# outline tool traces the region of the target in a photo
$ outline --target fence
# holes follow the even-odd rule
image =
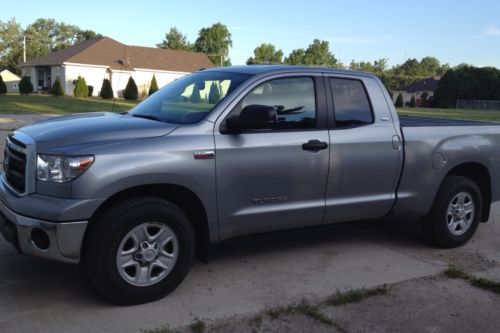
[[[492,110],[499,110],[500,112],[500,101],[498,100],[457,100],[456,107],[458,109],[471,109]]]

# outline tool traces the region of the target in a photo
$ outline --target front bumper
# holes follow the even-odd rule
[[[89,219],[103,201],[103,199],[68,199],[52,197],[36,194],[20,197],[13,193],[4,183],[3,173],[0,177],[0,233],[20,251],[26,254],[69,263],[79,263],[82,243]]]
[[[16,213],[11,210],[0,200],[0,233],[19,250],[23,253],[49,259],[70,263],[78,263],[80,258],[80,252],[85,231],[87,227],[88,221],[83,221],[56,223],[23,216]]]

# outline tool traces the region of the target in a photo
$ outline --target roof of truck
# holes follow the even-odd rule
[[[335,69],[326,67],[312,66],[304,66],[282,65],[242,65],[240,66],[222,67],[207,69],[203,70],[220,71],[240,73],[255,75],[259,74],[268,73],[275,73],[295,71],[303,71],[323,73],[324,72],[336,74],[354,74],[366,76],[371,76],[376,77],[373,73],[357,71]]]

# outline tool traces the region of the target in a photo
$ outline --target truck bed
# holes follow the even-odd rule
[[[417,127],[440,126],[470,126],[493,125],[500,125],[500,123],[492,122],[480,121],[466,120],[448,119],[442,118],[426,117],[414,116],[400,115],[399,118],[401,127]]]

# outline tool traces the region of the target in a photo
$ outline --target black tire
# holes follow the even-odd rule
[[[483,202],[481,191],[476,183],[468,178],[460,176],[447,176],[443,181],[439,189],[430,212],[423,220],[423,225],[424,231],[429,240],[435,245],[444,248],[452,248],[461,246],[468,242],[477,230],[480,220],[482,212]],[[472,201],[474,209],[474,215],[469,227],[463,234],[457,235],[453,234],[448,225],[448,208],[452,201],[460,193],[468,193]]]
[[[108,208],[105,212],[98,217],[89,228],[83,251],[83,266],[90,280],[107,299],[116,304],[129,305],[138,304],[160,299],[175,289],[183,280],[187,274],[193,261],[195,250],[195,235],[192,225],[182,210],[170,202],[154,197],[140,197],[125,200]],[[152,221],[164,224],[174,232],[178,242],[178,255],[171,271],[161,280],[151,286],[136,286],[129,283],[121,276],[117,266],[117,252],[125,236],[137,226]]]

